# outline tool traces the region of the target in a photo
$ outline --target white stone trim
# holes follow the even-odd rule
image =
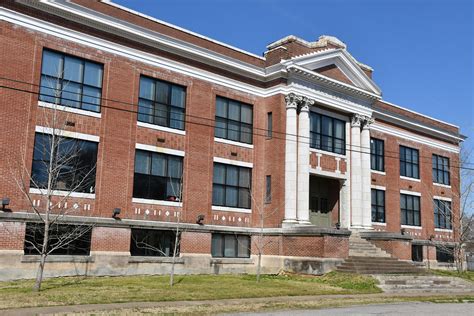
[[[137,142],[135,148],[138,149],[142,150],[149,151],[166,154],[185,157],[185,153],[184,151],[167,148],[150,145],[138,143]]]
[[[214,157],[213,160],[214,162],[226,164],[231,165],[240,166],[242,167],[253,168],[253,163],[235,160],[228,159],[219,157]]]
[[[222,138],[214,137],[214,141],[217,142],[232,145],[246,148],[253,149],[254,147],[254,145],[230,140]]]
[[[450,202],[452,202],[452,198],[439,196],[434,195],[436,196],[433,196],[433,199],[445,201]]]
[[[371,189],[374,189],[386,191],[386,187],[384,186],[375,185],[371,185]]]
[[[437,232],[446,232],[451,233],[454,231],[451,229],[445,229],[439,228],[435,228],[434,231]]]
[[[379,222],[372,222],[372,225],[379,226],[387,226],[387,223],[383,222],[385,223]]]
[[[99,142],[101,137],[94,135],[81,133],[63,130],[40,126],[36,126],[35,130],[36,132],[46,134],[53,135],[53,130],[57,136],[67,137],[77,139],[95,142]]]
[[[377,122],[371,125],[371,129],[377,131],[395,136],[400,138],[419,143],[432,147],[433,147],[451,152],[458,153],[460,152],[460,148],[457,146],[450,145],[439,142],[425,137],[416,135],[406,131],[402,131],[394,128],[379,124]],[[427,129],[440,133],[436,130],[431,129],[425,126],[420,125],[422,128]],[[448,135],[449,137],[453,137],[452,135]]]
[[[248,213],[252,213],[252,210],[250,209],[240,208],[236,208],[220,206],[214,206],[213,204],[212,209],[214,211],[218,211],[231,212]]]
[[[310,168],[310,174],[315,175],[323,176],[324,177],[336,179],[341,180],[347,180],[347,176],[348,175],[334,172],[325,171],[315,168]]]
[[[55,104],[47,102],[42,101],[38,101],[38,106],[50,109],[63,111],[77,114],[81,115],[94,117],[97,118],[101,118],[101,113],[90,111],[80,109],[71,107],[64,106],[59,104]]]
[[[182,207],[182,202],[171,201],[157,200],[148,199],[138,198],[132,198],[132,202],[134,203],[145,204],[155,205],[168,206]]]
[[[421,179],[409,177],[404,176],[400,176],[400,179],[411,181],[417,182],[421,182]]]
[[[422,230],[422,226],[418,226],[406,225],[401,225],[401,228],[413,229]]]
[[[137,121],[137,126],[152,129],[167,132],[182,135],[186,135],[186,131],[167,127],[153,124]]]
[[[74,192],[58,190],[53,190],[51,195],[60,196],[67,196],[76,198],[95,199],[95,193],[90,193]],[[38,194],[43,195],[47,194],[47,189],[30,188],[28,193],[34,194]]]
[[[347,159],[347,155],[343,155],[331,152],[325,151],[319,149],[313,148],[310,147],[310,152],[313,152],[319,154],[331,156],[336,157],[342,159]],[[346,152],[347,154],[347,149]]]
[[[386,173],[385,171],[380,171],[371,169],[371,173],[382,175],[384,175],[385,177]]]
[[[452,188],[451,185],[447,185],[433,182],[433,185],[436,186],[437,186],[450,189]]]
[[[404,190],[400,190],[400,194],[404,194],[408,195],[417,196],[421,197],[423,195],[419,192]]]

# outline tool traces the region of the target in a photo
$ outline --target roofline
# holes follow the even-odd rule
[[[385,100],[382,99],[379,101],[395,107],[421,116],[447,125],[458,128],[458,129],[461,128],[457,125],[449,123],[445,121],[440,120],[429,116],[415,111],[409,109],[395,104]]]
[[[167,26],[175,29],[189,34],[206,40],[214,43],[231,49],[236,51],[253,57],[262,60],[266,60],[266,58],[250,52],[236,47],[219,41],[200,34],[189,30],[164,21],[150,16],[134,10],[121,5],[115,3],[111,0],[100,0],[100,2],[117,8],[133,14],[144,18]]]

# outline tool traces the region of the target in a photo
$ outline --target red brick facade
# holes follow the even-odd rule
[[[35,18],[53,23],[104,44],[103,49],[88,42],[51,35],[31,27],[21,26],[12,20],[1,22],[0,83],[5,86],[0,95],[0,147],[5,158],[0,161],[0,178],[5,179],[27,179],[32,166],[35,132],[38,126],[47,126],[53,112],[38,104],[38,87],[41,76],[42,53],[45,48],[77,56],[104,65],[100,117],[66,112],[63,119],[70,122],[67,131],[99,137],[94,197],[68,197],[68,203],[80,206],[73,215],[97,218],[98,222],[110,219],[114,208],[121,208],[120,218],[134,221],[139,228],[142,223],[160,223],[155,228],[172,228],[176,222],[195,225],[198,216],[204,215],[203,227],[210,226],[209,230],[203,230],[197,226],[181,233],[180,254],[211,254],[211,233],[226,228],[225,232],[250,235],[254,245],[262,217],[265,234],[263,255],[345,259],[349,251],[348,236],[334,233],[343,208],[351,208],[339,200],[341,186],[338,181],[351,181],[350,151],[343,155],[312,149],[309,153],[311,174],[332,178],[329,198],[337,201],[332,205],[330,224],[323,233],[287,234],[282,227],[285,216],[285,159],[287,115],[285,92],[276,90],[286,85],[286,76],[266,77],[262,74],[248,75],[244,70],[190,58],[184,53],[179,53],[100,29],[92,24],[86,26],[48,12],[46,4],[34,7],[6,1],[5,8],[23,18]],[[385,102],[365,91],[361,104],[372,99],[372,108],[359,106],[360,110],[366,114],[373,110],[384,110],[420,125],[425,132],[374,115],[377,124],[395,132],[388,133],[372,129],[370,135],[385,142],[385,174],[371,172],[371,185],[386,188],[386,225],[373,225],[376,231],[400,233],[400,190],[421,193],[421,229],[406,228],[406,233],[415,239],[455,242],[457,235],[434,229],[433,196],[451,198],[455,221],[459,219],[459,156],[456,150],[448,151],[428,143],[432,141],[447,147],[459,147],[452,139],[460,137],[457,127],[411,112]],[[103,2],[75,0],[74,3],[215,53],[259,71],[288,59],[329,50],[345,50],[345,45],[324,37],[314,44],[291,38],[268,50],[262,58],[140,16]],[[133,202],[135,151],[137,144],[184,152],[182,204]],[[145,127],[137,123],[139,84],[141,74],[186,87],[185,132]],[[252,207],[249,212],[236,209],[213,209],[213,165],[216,158],[252,165]],[[219,96],[250,104],[253,110],[253,140],[251,145],[236,144],[214,138],[216,100]],[[130,228],[107,224],[103,228],[99,222],[92,230],[91,252],[130,252]],[[399,145],[419,149],[421,181],[413,181],[400,178]],[[22,250],[25,227],[24,220],[16,222],[0,222],[0,250]],[[32,213],[31,204],[19,188],[17,181],[1,181],[0,195],[10,198],[12,214]],[[450,159],[451,187],[433,185],[431,154],[438,154]],[[341,69],[332,64],[316,69],[308,69],[313,77],[319,73],[325,77],[320,80],[336,80],[331,84],[360,89]],[[373,241],[378,246],[400,259],[411,260],[411,241]],[[317,101],[314,106],[344,118],[348,126],[353,113],[341,105],[334,106],[331,102]],[[125,56],[108,47],[110,41],[122,50],[152,55],[153,62]],[[266,176],[271,176],[271,200],[265,202]],[[372,70],[358,63],[363,79],[371,78]],[[272,112],[272,137],[267,136],[267,114]],[[395,135],[397,131],[413,135],[410,139]],[[430,137],[428,129],[438,130],[438,134]],[[40,198],[37,194],[29,193],[32,201]],[[441,132],[451,134],[446,139],[441,136]],[[250,253],[258,254],[253,245]],[[424,141],[409,140],[417,138],[428,139]],[[276,235],[272,229],[280,229]],[[44,209],[44,203],[37,208]]]

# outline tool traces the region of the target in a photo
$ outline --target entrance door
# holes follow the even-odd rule
[[[322,197],[312,196],[310,204],[310,222],[314,225],[321,227],[331,227],[331,211],[329,210],[329,206],[328,199]]]
[[[335,194],[330,194],[332,188],[334,187],[331,179],[324,178],[315,176],[310,176],[310,202],[309,200],[310,207],[310,222],[314,225],[321,227],[332,227],[332,210],[334,206],[334,201],[332,201],[331,196]]]

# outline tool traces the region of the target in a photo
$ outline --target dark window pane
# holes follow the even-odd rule
[[[227,125],[226,121],[220,118],[216,118],[215,127],[215,137],[222,138],[226,138],[227,132],[226,134],[227,127]]]
[[[168,104],[169,92],[169,85],[166,83],[160,81],[156,81],[156,94],[155,101],[159,103],[166,104]]]
[[[251,106],[240,102],[219,97],[216,97],[216,110],[215,137],[228,139],[234,141],[252,144],[252,123],[253,115]]]
[[[228,111],[228,119],[230,119],[238,122],[241,121],[240,114],[240,107],[241,109],[240,103],[231,100],[230,102],[229,100]]]
[[[153,103],[150,101],[145,100],[140,98],[139,102],[138,113],[138,121],[149,123],[153,123]]]
[[[142,98],[150,100],[154,100],[155,94],[155,84],[154,80],[145,77],[141,77],[140,80],[140,98]]]
[[[85,84],[99,88],[101,88],[102,84],[103,69],[102,65],[101,65],[94,63],[89,62],[85,62],[84,83]]]
[[[213,187],[213,205],[221,206],[225,205],[225,186],[214,184]]]
[[[63,84],[66,85],[72,81],[77,83],[82,82],[82,77],[84,69],[84,64],[82,60],[77,58],[66,56],[65,55],[64,62],[64,77],[63,75],[64,80],[65,80]]]
[[[100,103],[101,93],[100,89],[86,86],[84,86],[83,89],[82,109],[97,112],[101,111],[100,110]]]
[[[61,100],[61,104],[71,107],[80,108],[81,104],[82,93],[82,89],[81,84],[79,84],[72,82],[65,83],[63,82],[62,96]]]
[[[48,75],[53,77],[62,78],[63,66],[62,55],[51,51],[45,50],[43,51],[42,70],[42,74]]]
[[[139,229],[135,228],[131,230],[131,237],[130,250],[131,256],[167,256],[165,257],[173,256],[174,248],[176,237],[176,233],[172,231],[157,230]],[[178,243],[177,254],[179,256],[179,245]],[[178,238],[179,241],[179,235]]]
[[[213,182],[216,183],[221,184],[225,184],[225,166],[221,164],[215,164],[214,167]]]
[[[184,128],[185,118],[183,110],[174,108],[171,108],[170,117],[170,127],[183,130]]]
[[[235,236],[233,235],[224,235],[224,244],[225,242],[224,249],[224,256],[227,257],[237,257],[237,252],[236,254],[237,246],[237,241]]]
[[[217,98],[216,101],[216,116],[224,118],[227,118],[227,104],[228,104],[227,100],[226,100],[222,98]]]
[[[211,249],[211,253],[213,257],[222,257],[224,256],[223,249],[224,242],[223,235],[217,234],[213,234],[212,237]]]
[[[238,205],[238,188],[234,187],[226,187],[226,193],[225,191],[226,197],[225,205],[231,207],[237,207]]]
[[[182,87],[174,85],[172,85],[171,90],[172,95],[171,96],[171,105],[184,109],[185,105],[185,89]]]

